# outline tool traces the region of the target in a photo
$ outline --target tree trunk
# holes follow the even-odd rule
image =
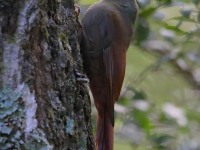
[[[42,149],[65,150],[94,150],[94,145],[91,122],[91,109],[89,96],[87,87],[87,83],[79,79],[79,74],[83,72],[78,39],[79,24],[77,20],[76,12],[74,10],[74,4],[73,0],[0,0],[0,149],[19,149],[38,150]]]

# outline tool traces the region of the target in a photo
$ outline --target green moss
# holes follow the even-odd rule
[[[47,28],[44,28],[44,34],[47,41],[48,41],[49,37],[49,33]]]
[[[62,42],[67,42],[68,40],[67,36],[65,35],[67,34],[61,33],[60,34],[60,38]]]
[[[67,35],[61,32],[60,35],[60,39],[64,48],[66,49],[67,48],[68,40]]]

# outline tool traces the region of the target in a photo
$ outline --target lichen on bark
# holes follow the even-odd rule
[[[82,67],[82,63],[78,41],[78,32],[79,28],[76,16],[74,10],[74,4],[72,0],[9,0],[7,2],[0,0],[0,30],[0,82],[0,88],[3,89],[7,86],[11,91],[15,91],[19,86],[23,86],[19,96],[15,102],[17,102],[16,108],[23,111],[21,117],[23,125],[12,129],[14,133],[20,133],[21,142],[16,149],[41,149],[45,147],[46,149],[73,150],[85,149],[90,150],[94,150],[94,143],[92,134],[91,117],[91,109],[89,96],[86,83],[76,79],[76,73],[83,73]],[[0,140],[0,145],[5,144],[6,141]]]

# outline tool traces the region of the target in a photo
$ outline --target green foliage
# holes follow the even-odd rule
[[[153,145],[154,145],[156,149],[163,150],[168,150],[167,147],[167,146],[171,141],[172,140],[174,139],[172,136],[164,134],[153,134],[153,136],[152,134],[150,138]]]
[[[175,1],[170,0],[162,1],[158,0],[156,1],[140,0],[140,11],[137,23],[135,41],[137,48],[142,50],[155,57],[155,62],[146,67],[139,75],[128,80],[128,86],[121,102],[118,103],[123,105],[129,110],[127,114],[129,117],[126,119],[121,118],[124,122],[123,126],[131,122],[138,127],[141,132],[145,134],[143,138],[145,139],[136,144],[134,139],[132,140],[132,144],[139,149],[148,149],[148,146],[155,150],[182,149],[200,149],[200,136],[196,134],[200,128],[198,126],[200,119],[198,109],[200,105],[199,101],[200,97],[198,93],[200,86],[200,75],[194,73],[200,69],[200,63],[199,59],[200,53],[199,49],[200,45],[199,41],[200,35],[199,17],[200,12],[199,1],[179,1],[180,6],[176,5]],[[183,77],[184,80],[190,84],[184,86],[181,93],[178,92],[182,87],[176,87],[176,83],[172,84],[175,96],[169,95],[168,88],[164,86],[160,83],[157,85],[158,91],[163,91],[163,95],[160,96],[159,99],[156,98],[159,93],[149,93],[146,87],[152,85],[145,85],[145,83],[151,75],[155,77],[158,72],[162,72],[165,74],[168,72],[173,72],[172,76]],[[178,10],[176,15],[169,12],[175,8]],[[163,78],[160,82],[171,82],[167,78]],[[143,102],[139,105],[138,105],[137,101]],[[139,134],[134,136],[142,136],[140,132]],[[148,108],[144,106],[148,104]],[[169,79],[172,78],[169,74]],[[132,60],[135,58],[133,55]],[[164,101],[165,99],[169,101]]]

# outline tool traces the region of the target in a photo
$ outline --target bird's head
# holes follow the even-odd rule
[[[124,17],[128,19],[133,23],[135,22],[138,12],[138,5],[136,0],[105,0],[108,1],[114,5]]]

